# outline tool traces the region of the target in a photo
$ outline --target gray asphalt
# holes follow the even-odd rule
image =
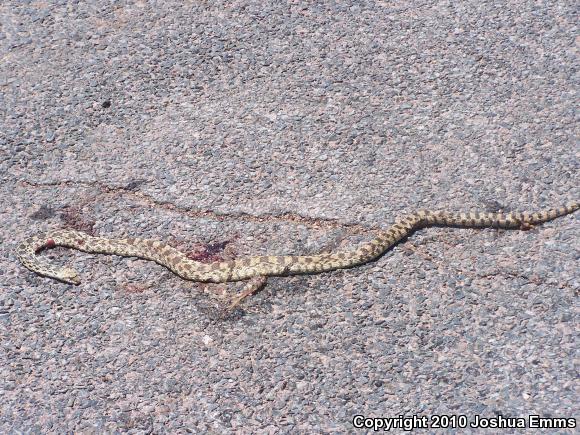
[[[357,245],[401,214],[420,208],[459,210],[535,210],[579,199],[577,6],[572,2],[478,1],[454,2],[175,2],[43,2],[7,0],[0,4],[0,432],[5,433],[364,433],[353,426],[353,416],[388,418],[417,415],[435,423],[436,416],[496,417],[578,417],[578,291],[580,287],[578,212],[524,232],[435,228],[419,231],[372,263],[357,268],[318,275],[270,279],[266,288],[224,319],[223,307],[240,285],[206,285],[184,281],[152,262],[54,249],[45,255],[82,272],[82,285],[70,286],[32,274],[18,263],[13,250],[24,237],[44,231],[73,226],[105,237],[147,237],[168,241],[204,261],[261,254],[312,253]]]

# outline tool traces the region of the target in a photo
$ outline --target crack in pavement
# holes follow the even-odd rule
[[[135,190],[143,182],[135,181],[130,183],[126,186],[115,187],[96,181],[91,182],[66,180],[50,182],[34,182],[27,180],[19,180],[18,183],[31,188],[56,187],[70,188],[75,187],[91,187],[100,190],[102,194],[109,194],[121,196],[129,196],[144,201],[150,208],[161,208],[194,218],[209,218],[219,221],[242,220],[248,222],[271,223],[282,222],[303,224],[313,228],[339,229],[345,229],[351,234],[367,234],[380,229],[353,223],[342,223],[337,219],[313,218],[289,212],[282,213],[278,215],[253,215],[245,212],[227,213],[220,213],[209,210],[192,211],[171,203],[157,200],[146,194]],[[85,202],[85,203],[96,199],[96,197]]]

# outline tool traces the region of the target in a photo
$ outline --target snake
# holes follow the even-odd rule
[[[340,269],[356,267],[376,259],[418,229],[435,226],[469,228],[527,229],[574,212],[580,208],[580,202],[574,201],[560,207],[533,212],[513,212],[507,213],[485,212],[458,212],[421,210],[401,216],[388,229],[379,231],[375,238],[355,248],[333,252],[325,252],[314,255],[282,255],[248,256],[227,261],[201,262],[188,258],[186,254],[164,242],[140,238],[127,238],[119,239],[96,237],[81,231],[69,229],[56,230],[28,238],[17,246],[16,255],[23,266],[39,275],[76,285],[82,283],[78,274],[73,268],[57,266],[37,254],[44,249],[61,246],[89,253],[116,255],[126,257],[136,257],[158,263],[183,279],[200,282],[219,283],[256,279],[263,286],[266,277],[321,273]]]

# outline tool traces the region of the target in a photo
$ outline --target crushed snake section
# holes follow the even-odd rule
[[[185,254],[163,242],[139,238],[111,239],[91,236],[83,232],[71,230],[58,230],[47,234],[31,237],[20,244],[17,249],[17,257],[25,267],[38,274],[73,284],[80,284],[80,278],[74,269],[57,267],[36,254],[43,249],[58,246],[67,247],[90,253],[109,254],[151,260],[166,267],[174,273],[187,280],[216,283],[254,279],[249,288],[256,287],[255,281],[265,284],[265,277],[320,273],[343,268],[351,268],[374,260],[398,242],[408,236],[417,229],[432,226],[442,226],[466,228],[487,228],[526,229],[574,212],[580,208],[580,202],[572,202],[558,208],[534,212],[489,213],[485,212],[457,213],[445,211],[435,211],[423,210],[399,218],[388,230],[380,231],[377,237],[355,249],[314,255],[298,256],[293,255],[244,257],[229,261],[216,261],[212,263],[202,263],[188,258]]]

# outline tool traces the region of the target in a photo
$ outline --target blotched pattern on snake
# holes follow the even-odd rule
[[[80,279],[75,269],[57,267],[36,254],[42,249],[58,246],[63,246],[86,252],[134,257],[151,260],[166,267],[179,276],[188,280],[217,283],[260,278],[263,286],[266,276],[283,276],[297,274],[318,273],[361,265],[377,258],[399,241],[420,228],[432,226],[446,226],[466,228],[486,228],[525,229],[573,212],[580,208],[580,202],[571,202],[562,207],[534,212],[489,213],[485,212],[456,213],[452,212],[423,210],[398,218],[391,227],[378,233],[377,237],[355,249],[314,255],[250,256],[228,261],[218,261],[211,263],[203,263],[190,259],[183,253],[163,242],[138,238],[112,239],[91,236],[83,232],[72,230],[59,230],[46,234],[34,236],[21,243],[17,249],[17,257],[25,267],[38,274],[73,284],[80,284]]]

